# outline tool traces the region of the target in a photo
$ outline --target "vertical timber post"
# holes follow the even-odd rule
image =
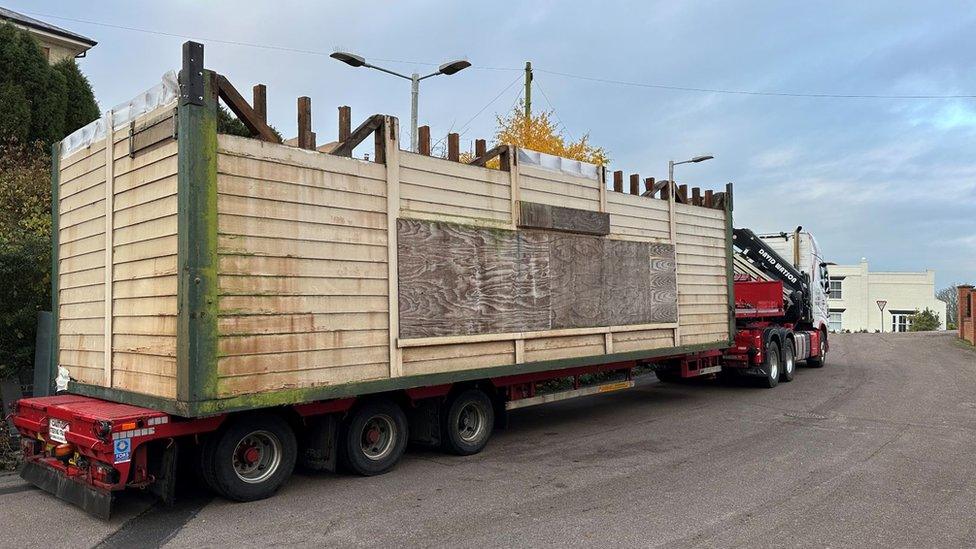
[[[458,162],[460,157],[459,142],[459,133],[448,133],[448,148],[447,159],[453,161]]]
[[[623,172],[619,170],[613,172],[613,190],[616,192],[623,192]]]
[[[348,140],[351,134],[351,108],[348,106],[340,106],[338,109],[338,143],[342,143],[347,140]]]
[[[109,110],[106,117],[105,168],[105,208],[104,212],[105,222],[104,249],[105,270],[104,275],[104,312],[103,385],[107,388],[112,388],[113,384],[112,374],[113,316],[113,299],[114,211],[114,111]]]
[[[311,129],[312,125],[311,116],[311,102],[310,98],[306,96],[298,97],[297,104],[298,142],[299,148],[310,150],[315,149],[315,136]]]
[[[60,322],[59,305],[59,254],[59,233],[60,225],[59,212],[61,142],[57,142],[52,145],[51,189],[52,203],[52,224],[51,231],[52,235],[51,274],[51,339],[50,360],[46,391],[39,396],[46,396],[54,393],[54,380],[58,374],[59,360],[59,328]]]
[[[192,408],[196,402],[215,398],[217,394],[217,313],[218,309],[217,250],[217,89],[214,72],[203,69],[203,44],[187,41],[183,46],[183,67],[180,74],[181,97],[178,107],[178,266],[177,371],[177,406]]]
[[[607,196],[606,173],[606,167],[602,165],[598,167],[598,171],[597,171],[599,186],[599,191],[600,213],[607,213]]]
[[[518,160],[517,147],[513,145],[508,145],[508,153],[502,157],[508,156],[508,168],[510,180],[511,220],[511,224],[512,230],[516,230],[518,226],[520,215],[520,166]],[[502,165],[504,170],[504,161]]]
[[[397,117],[386,116],[382,127],[377,132],[382,138],[384,146],[383,155],[386,165],[387,199],[388,287],[389,331],[389,346],[390,378],[402,377],[402,350],[398,347],[399,325],[398,254],[397,221],[400,209],[400,176],[399,172],[400,150],[397,139],[399,134]]]
[[[262,84],[258,84],[252,87],[252,103],[255,113],[263,122],[267,123],[267,93],[266,86]]]
[[[430,156],[431,152],[430,128],[427,124],[418,128],[419,141],[418,146],[418,153],[426,156]]]

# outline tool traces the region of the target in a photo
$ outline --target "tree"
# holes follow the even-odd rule
[[[922,331],[929,331],[938,330],[941,326],[941,322],[939,314],[927,308],[921,312],[917,311],[908,318],[910,326],[909,331],[915,332]]]
[[[51,219],[50,158],[40,141],[26,144],[12,137],[0,140],[0,279],[5,281],[0,287],[0,379],[19,373],[22,381],[28,381],[33,362],[37,312],[50,309]]]
[[[217,114],[217,129],[218,133],[233,135],[244,137],[252,137],[250,132],[242,121],[241,121],[222,105],[218,105]],[[269,126],[278,139],[282,139],[281,135],[273,126]]]
[[[954,283],[936,292],[936,298],[947,304],[946,321],[947,327],[951,328],[955,326],[957,322],[958,306],[958,291],[957,289],[958,283]]]
[[[0,112],[0,137],[15,137],[21,142],[27,143],[39,140],[46,145],[53,143],[79,127],[97,118],[99,111],[87,79],[81,74],[73,60],[64,61],[53,67],[49,65],[35,39],[26,32],[4,22],[0,27]]]
[[[540,152],[599,165],[608,165],[609,159],[607,151],[601,147],[596,147],[589,143],[589,133],[574,141],[568,141],[561,130],[553,123],[554,111],[545,111],[526,117],[523,100],[506,116],[497,115],[498,128],[495,137],[495,142],[515,145]]]

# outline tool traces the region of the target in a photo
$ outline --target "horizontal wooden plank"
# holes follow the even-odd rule
[[[69,167],[92,156],[100,154],[103,158],[106,141],[103,137],[87,146],[76,150],[69,155],[63,155],[59,162],[59,166],[61,171],[65,170]]]
[[[116,316],[113,321],[113,330],[116,336],[127,334],[136,335],[166,335],[175,337],[177,332],[177,318],[174,316],[167,316],[149,315],[147,316]]]
[[[519,171],[519,186],[521,190],[532,190],[551,194],[574,197],[598,203],[600,198],[599,181],[573,177],[559,173],[533,169],[523,165]]]
[[[292,238],[227,235],[220,235],[218,239],[218,254],[256,255],[272,257],[285,257],[309,259],[342,260],[387,263],[387,246],[339,243],[296,240]]]
[[[71,335],[104,335],[104,318],[80,319],[68,319],[60,318],[58,324],[60,336]]]
[[[331,242],[385,246],[387,242],[386,228],[368,229],[323,223],[312,223],[297,221],[225,214],[218,216],[218,230],[220,234],[231,235],[288,238],[306,242]]]
[[[104,250],[105,242],[104,234],[97,234],[85,238],[61,244],[59,248],[59,259],[65,259],[98,251]]]
[[[220,275],[218,281],[221,295],[254,295],[333,296],[350,295],[387,296],[388,284],[386,280],[378,279],[347,278],[304,277],[262,276],[244,275]]]
[[[104,215],[101,215],[83,223],[69,227],[59,227],[59,242],[62,246],[69,243],[96,235],[104,235],[106,226]]]
[[[457,371],[508,365],[515,362],[514,350],[510,353],[479,355],[461,359],[457,358],[451,358],[420,360],[404,360],[403,369],[404,375],[419,375]]]
[[[72,185],[78,180],[94,172],[100,171],[104,172],[105,160],[105,155],[96,153],[84,158],[83,158],[60,170],[60,180],[63,190],[69,195],[81,189],[85,185]]]
[[[314,169],[334,173],[351,175],[361,178],[369,178],[385,181],[386,171],[385,165],[348,157],[336,156],[258,140],[225,134],[218,134],[218,153],[277,163],[287,166],[295,166]]]
[[[520,201],[519,208],[519,227],[561,231],[582,234],[599,235],[607,235],[610,231],[610,218],[609,214],[572,208]]]
[[[303,186],[315,189],[329,189],[349,194],[353,196],[386,196],[385,168],[381,178],[364,177],[259,159],[221,154],[218,157],[218,190],[222,189],[225,182],[225,175],[260,181],[269,186],[274,186],[277,182]]]
[[[100,267],[71,273],[60,273],[59,287],[62,291],[73,288],[96,285],[104,283],[104,267]]]
[[[103,217],[105,212],[104,197],[93,203],[88,204],[67,212],[61,212],[59,220],[59,228],[68,228],[94,219],[99,217]]]
[[[310,259],[231,255],[221,255],[219,259],[219,268],[221,273],[232,275],[292,276],[330,277],[341,278],[361,278],[386,279],[388,275],[385,263]]]
[[[140,316],[163,315],[175,316],[177,313],[178,299],[174,296],[162,296],[154,297],[145,297],[113,299],[113,312],[115,317],[130,316]]]
[[[417,347],[408,347],[403,350],[403,359],[404,363],[423,361],[451,359],[465,359],[487,355],[508,355],[510,362],[514,362],[515,343],[510,341],[498,341]]]
[[[373,347],[364,347],[315,351],[279,352],[222,357],[218,357],[218,370],[220,376],[235,375],[244,375],[306,370],[346,366],[375,364],[388,361],[389,351],[388,346],[377,346]]]
[[[177,277],[172,275],[165,276],[152,277],[130,280],[121,280],[113,283],[113,297],[117,299],[138,297],[161,296],[177,296]]]
[[[525,361],[531,362],[534,361],[555,360],[605,354],[605,347],[602,341],[598,344],[594,344],[585,346],[576,346],[541,350],[525,351]]]
[[[147,394],[169,399],[176,399],[176,381],[175,377],[152,376],[139,372],[131,372],[123,370],[115,370],[113,373],[113,387],[137,393]]]
[[[163,178],[122,192],[117,191],[114,197],[113,207],[118,211],[154,201],[171,196],[175,196],[177,192],[177,177],[175,173]]]
[[[95,334],[59,334],[59,347],[64,350],[91,351],[104,352],[104,336],[102,332]]]
[[[563,195],[544,192],[532,189],[520,189],[520,198],[527,201],[558,206],[583,210],[596,211],[599,207],[599,200],[584,199],[569,195]]]
[[[172,155],[177,154],[177,142],[173,141],[145,151],[133,158],[129,157],[127,148],[127,144],[121,143],[116,144],[116,155],[115,162],[113,166],[113,173],[115,177],[121,177],[135,171],[140,170]]]
[[[117,246],[145,241],[161,237],[177,235],[178,225],[177,213],[173,214],[120,228],[114,229],[113,242]]]
[[[464,179],[504,185],[508,184],[510,176],[508,172],[452,161],[437,157],[417,154],[406,151],[400,151],[400,172],[404,173],[414,170],[426,172],[451,179]]]
[[[97,183],[83,190],[63,198],[59,198],[60,215],[64,215],[68,212],[76,210],[82,207],[94,204],[106,197],[106,191],[104,183]]]
[[[340,330],[325,332],[318,332],[237,336],[221,336],[218,343],[220,356],[229,356],[283,352],[292,352],[380,346],[387,343],[387,330],[382,329],[374,330]]]
[[[270,334],[321,332],[344,330],[368,330],[388,328],[388,314],[384,312],[358,312],[350,313],[301,314],[289,315],[282,314],[274,315],[222,316],[218,317],[218,330],[221,335]]]
[[[173,255],[177,253],[177,235],[171,235],[146,240],[129,244],[116,245],[114,248],[113,261],[115,265],[160,257],[164,257]]]
[[[61,348],[59,355],[59,362],[66,364],[82,366],[88,368],[104,368],[104,352],[100,350],[98,351],[68,350]]]
[[[176,274],[177,270],[177,255],[135,261],[127,263],[114,265],[113,270],[113,278],[115,281],[159,277],[159,276]]]
[[[677,326],[676,322],[664,323],[642,324],[635,325],[574,328],[527,332],[501,333],[454,336],[445,336],[422,338],[398,338],[397,345],[402,348],[408,348],[460,344],[468,344],[478,342],[513,340],[522,339],[526,340],[539,338],[572,336],[660,329],[670,329]]]
[[[524,349],[527,354],[532,352],[575,347],[590,347],[599,346],[600,350],[598,354],[603,352],[602,346],[605,344],[605,338],[603,334],[595,334],[593,335],[571,336],[540,338],[536,339],[526,340],[524,344]]]
[[[377,195],[356,194],[340,190],[279,182],[271,182],[231,175],[221,174],[218,178],[218,192],[224,195],[260,199],[278,203],[289,203],[301,205],[316,205],[340,208],[353,211],[386,212],[386,202],[385,193]]]
[[[388,302],[386,296],[360,296],[356,295],[336,296],[282,296],[278,295],[262,296],[246,296],[226,295],[219,298],[219,310],[221,315],[276,314],[330,313],[379,312],[388,311]]]
[[[503,213],[510,216],[511,202],[509,188],[499,187],[506,191],[498,196],[446,189],[433,189],[412,184],[403,183],[400,189],[401,202],[412,203],[420,202],[488,212]]]
[[[218,214],[240,215],[312,223],[317,223],[374,229],[386,229],[386,213],[369,212],[309,204],[298,204],[220,194],[218,198]]]
[[[172,195],[123,209],[118,209],[113,213],[114,224],[114,228],[118,229],[151,220],[158,219],[173,215],[177,210],[177,195]]]
[[[358,382],[386,378],[389,373],[389,367],[386,362],[372,364],[343,367],[333,367],[293,371],[229,377],[221,377],[218,381],[218,396],[226,396],[263,392],[283,389]]]
[[[113,352],[123,353],[127,353],[135,355],[150,355],[175,358],[177,350],[177,340],[175,334],[171,335],[133,334],[117,334],[113,336]],[[175,375],[175,370],[174,368],[171,375]]]
[[[97,301],[104,301],[105,297],[105,291],[104,284],[92,285],[65,289],[61,289],[59,293],[59,303],[63,305],[78,303],[85,303]]]
[[[500,177],[496,174],[506,173],[488,169],[485,173],[493,176],[489,178],[471,178],[455,176],[444,173],[436,173],[404,167],[401,163],[400,178],[401,187],[413,187],[417,192],[436,196],[443,192],[452,192],[466,195],[470,197],[485,197],[497,199],[510,198],[511,190],[511,185],[507,175]]]
[[[59,260],[59,269],[62,276],[74,272],[100,268],[104,268],[105,262],[105,255],[104,250],[97,250],[95,251]]]
[[[178,158],[174,151],[172,155],[162,158],[150,164],[145,165],[138,169],[122,174],[115,173],[113,189],[116,196],[117,203],[122,195],[138,195],[147,187],[156,186],[160,183],[170,181],[177,173]]]

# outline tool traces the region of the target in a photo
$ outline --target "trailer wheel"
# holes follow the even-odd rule
[[[487,444],[494,428],[494,408],[490,399],[483,391],[476,389],[470,389],[460,393],[448,400],[444,407],[445,412],[442,416],[442,447],[445,451],[462,456],[475,454],[481,451]]]
[[[219,494],[229,499],[239,501],[252,501],[266,498],[274,494],[291,474],[294,468],[297,456],[297,445],[294,432],[285,420],[278,416],[270,414],[256,414],[240,417],[227,425],[207,440],[201,451],[202,476],[208,485]]]
[[[765,375],[760,382],[761,386],[769,388],[775,387],[778,383],[781,370],[781,360],[779,346],[775,341],[769,341],[766,346],[765,362],[762,368]]]
[[[827,349],[826,334],[821,332],[820,336],[819,351],[819,355],[815,357],[812,356],[808,358],[806,362],[808,367],[815,368],[820,368],[824,366],[826,361]]]
[[[404,453],[408,440],[408,428],[407,419],[402,409],[393,402],[386,400],[370,400],[354,410],[342,427],[340,456],[344,467],[350,471],[363,476],[372,476],[387,472],[396,465]]]
[[[780,377],[780,381],[789,382],[794,379],[796,366],[795,362],[795,349],[793,339],[787,339],[784,346],[782,356],[782,373]]]

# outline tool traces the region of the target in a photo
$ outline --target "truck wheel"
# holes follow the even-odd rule
[[[760,385],[767,388],[774,388],[778,383],[781,370],[781,362],[779,346],[775,341],[769,341],[766,347],[766,359],[762,369],[765,375],[760,382]]]
[[[819,356],[813,357],[809,357],[806,362],[808,367],[815,368],[822,368],[825,364],[827,352],[827,346],[825,334],[821,333],[820,338],[819,350],[820,350]]]
[[[341,443],[340,456],[344,467],[354,473],[365,476],[372,476],[387,472],[396,465],[404,453],[408,440],[408,429],[407,418],[399,406],[389,400],[375,400],[366,402],[354,410],[343,426],[340,438]]]
[[[208,439],[201,450],[202,475],[207,484],[216,492],[228,499],[239,501],[252,501],[266,498],[274,494],[291,474],[295,465],[297,454],[297,445],[294,432],[285,420],[278,416],[270,414],[256,414],[241,417],[234,420]]]
[[[441,443],[444,450],[451,453],[462,456],[475,454],[479,452],[487,445],[494,427],[494,410],[491,400],[483,391],[476,389],[469,389],[458,394],[445,403],[442,421],[442,434]]]
[[[795,362],[795,351],[793,339],[787,339],[784,346],[782,356],[782,373],[780,377],[780,381],[789,382],[794,379],[796,366]]]

